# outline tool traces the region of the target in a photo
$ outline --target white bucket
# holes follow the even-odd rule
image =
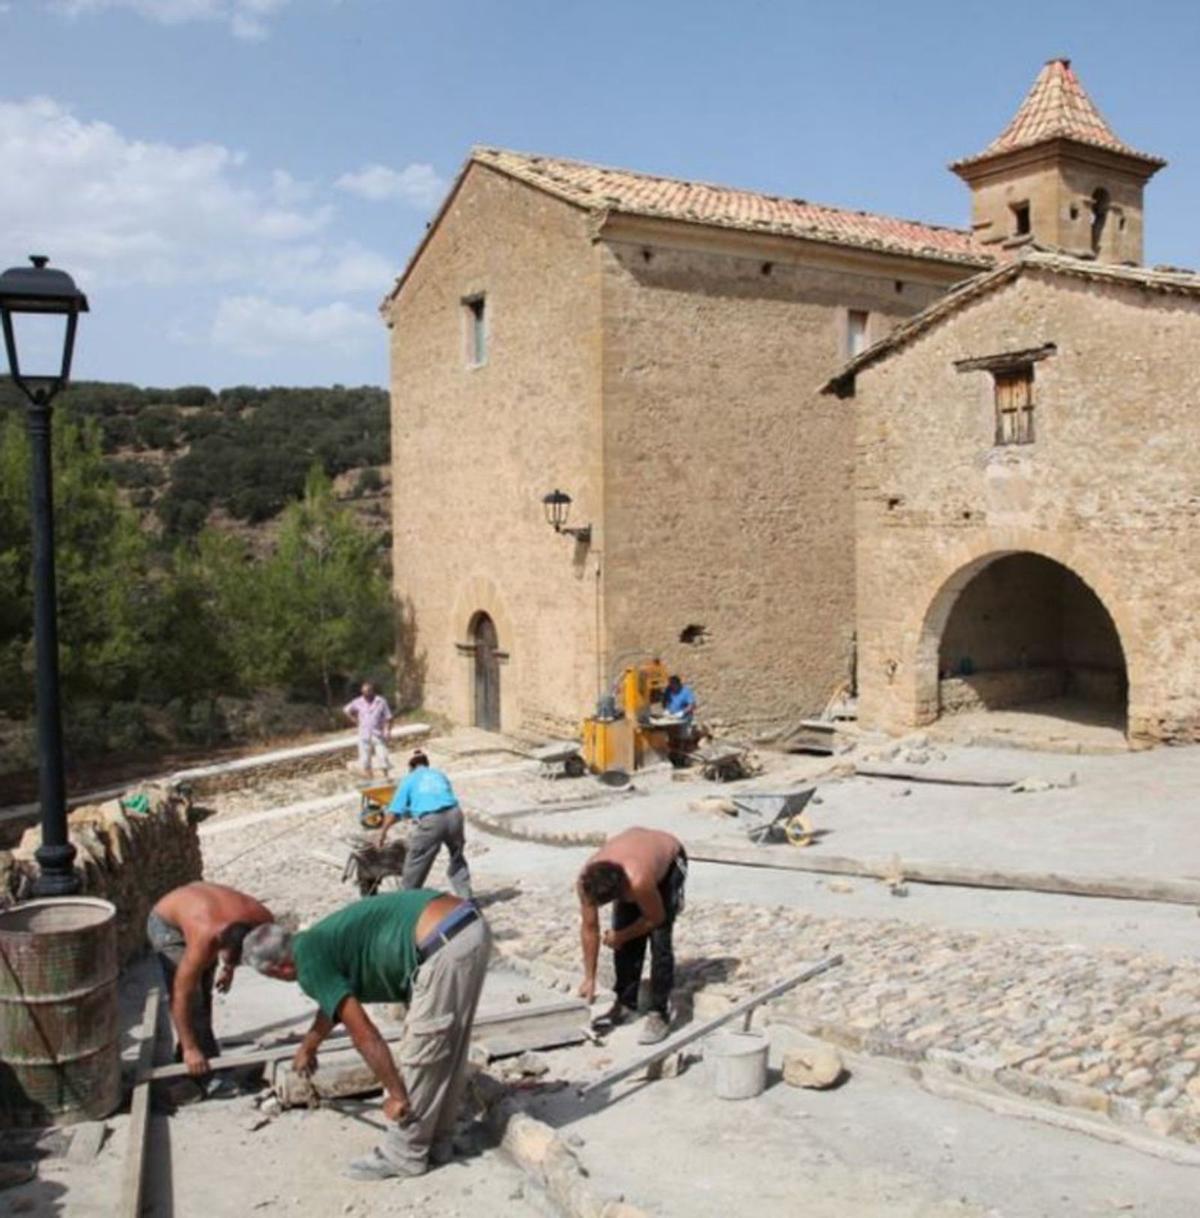
[[[754,1098],[763,1092],[766,1084],[769,1043],[765,1035],[757,1031],[741,1032],[726,1031],[714,1034],[707,1043],[706,1052],[713,1064],[714,1089],[717,1097],[732,1100]]]

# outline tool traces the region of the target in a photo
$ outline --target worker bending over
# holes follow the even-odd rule
[[[197,881],[172,890],[159,900],[147,918],[147,938],[158,957],[169,998],[171,1016],[177,1036],[176,1061],[182,1060],[192,1076],[201,1082],[207,1096],[233,1095],[237,1089],[231,1077],[210,1075],[209,1059],[219,1056],[219,1045],[212,1028],[212,988],[224,993],[229,990],[245,936],[254,927],[274,921],[270,910],[255,899],[229,887]],[[218,960],[223,967],[216,977]]]
[[[403,889],[415,889],[423,886],[440,848],[444,843],[449,854],[448,879],[453,893],[465,899],[471,898],[470,872],[465,857],[465,842],[463,814],[449,779],[443,771],[430,766],[428,758],[422,750],[415,750],[409,761],[409,774],[398,788],[384,816],[378,842],[380,849],[384,846],[390,827],[401,817],[410,816],[415,823],[408,839],[402,881]]]
[[[651,950],[651,1009],[643,1024],[638,1043],[653,1044],[665,1038],[669,1030],[669,1002],[674,980],[673,923],[683,907],[688,858],[682,844],[669,833],[634,827],[613,836],[587,861],[576,882],[580,905],[584,978],[578,993],[589,1002],[595,998],[596,976],[600,941],[599,907],[613,901],[612,928],[603,934],[603,944],[615,951],[615,1003],[598,1022],[614,1026],[636,1014],[647,939]]]
[[[474,903],[426,889],[377,895],[347,906],[294,936],[277,925],[261,927],[247,936],[243,949],[246,962],[272,978],[295,981],[320,1007],[292,1062],[297,1073],[308,1076],[317,1066],[317,1049],[337,1023],[344,1023],[357,1049],[384,1088],[383,1113],[393,1124],[370,1155],[352,1161],[344,1173],[354,1179],[369,1180],[421,1175],[430,1159],[444,1163],[450,1156],[450,1139],[464,1092],[470,1034],[489,959],[491,936],[484,918]],[[410,1004],[399,1069],[386,1042],[364,1009],[364,1003],[403,1002]]]

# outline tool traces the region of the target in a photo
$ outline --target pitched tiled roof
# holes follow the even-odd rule
[[[1167,163],[1161,159],[1135,150],[1118,138],[1082,86],[1068,59],[1053,59],[1046,63],[1008,126],[983,152],[954,163],[954,169],[1054,139],[1068,139],[1095,147],[1103,148],[1161,166]]]
[[[824,392],[837,392],[865,368],[882,360],[967,304],[1025,274],[1039,273],[1077,278],[1099,283],[1128,286],[1161,294],[1200,297],[1200,273],[1177,268],[1145,268],[1098,262],[1069,255],[1033,249],[1022,256],[963,282],[922,311],[894,328],[884,337],[848,362],[821,387]]]
[[[652,217],[753,232],[760,232],[985,267],[994,260],[972,243],[970,232],[755,192],[616,169],[571,160],[489,148],[475,148],[472,159],[576,205],[597,211]]]

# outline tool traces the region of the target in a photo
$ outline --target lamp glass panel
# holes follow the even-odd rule
[[[68,318],[65,314],[35,313],[10,313],[18,362],[22,378],[32,384],[55,382],[61,375]]]

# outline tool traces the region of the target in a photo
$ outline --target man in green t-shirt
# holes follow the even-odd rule
[[[351,1178],[369,1180],[423,1174],[430,1157],[444,1160],[463,1095],[471,1029],[489,959],[492,936],[476,904],[425,888],[368,897],[322,919],[308,930],[292,935],[276,923],[259,927],[245,937],[242,960],[268,976],[296,982],[320,1007],[293,1060],[295,1071],[306,1076],[316,1068],[318,1048],[337,1023],[344,1023],[355,1045],[380,1082],[385,1094],[382,1112],[395,1124],[371,1154],[353,1161],[345,1171]],[[397,1066],[386,1043],[362,1005],[376,1002],[408,1002],[408,1020]]]

